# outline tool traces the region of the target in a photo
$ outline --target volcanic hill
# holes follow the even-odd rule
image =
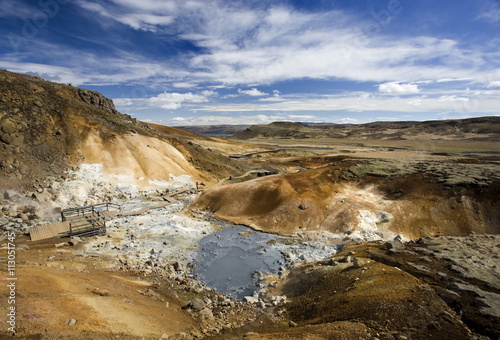
[[[124,174],[140,180],[168,180],[170,175],[188,174],[199,180],[209,181],[217,178],[240,174],[250,169],[247,165],[222,155],[221,149],[231,148],[231,144],[200,136],[183,130],[142,123],[127,115],[119,113],[111,100],[97,92],[79,88],[69,85],[50,82],[32,76],[0,70],[0,187],[13,189],[26,188],[46,179],[58,177],[63,174],[65,170],[83,163],[102,163],[107,173]]]

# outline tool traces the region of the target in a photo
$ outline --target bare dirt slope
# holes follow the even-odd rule
[[[141,277],[133,273],[113,271],[113,261],[102,257],[93,257],[73,254],[73,249],[59,249],[53,246],[56,240],[30,245],[30,249],[17,250],[18,264],[16,268],[17,284],[16,307],[17,311],[16,320],[17,338],[35,338],[46,334],[55,339],[106,339],[112,334],[124,339],[134,339],[138,338],[157,339],[164,335],[171,335],[191,330],[196,323],[196,319],[180,308],[186,303],[164,287],[154,283],[152,278]],[[6,309],[7,298],[1,300],[2,310]],[[73,325],[68,323],[73,319],[77,322]],[[2,334],[7,335],[6,329],[2,329]],[[3,297],[6,290],[2,289]]]
[[[494,174],[497,165],[487,165],[477,169],[485,178],[483,183],[473,166],[452,163],[448,166],[440,162],[417,163],[404,168],[402,164],[330,157],[326,159],[326,167],[290,174],[269,176],[240,183],[229,184],[206,191],[192,204],[192,208],[213,212],[215,216],[238,223],[245,224],[264,231],[288,234],[324,230],[356,238],[367,239],[383,235],[387,237],[401,234],[410,239],[437,234],[464,234],[472,231],[484,233],[500,233],[497,213],[500,209],[499,181]]]

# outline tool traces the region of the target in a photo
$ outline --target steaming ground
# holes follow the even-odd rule
[[[139,269],[179,262],[183,267],[194,261],[199,266],[193,271],[201,280],[222,293],[241,298],[257,291],[257,281],[253,278],[255,270],[264,274],[282,274],[299,263],[320,260],[334,255],[347,240],[368,241],[388,239],[395,235],[381,233],[378,229],[379,220],[391,217],[387,214],[378,214],[365,210],[359,210],[359,225],[347,239],[345,233],[336,234],[326,231],[308,231],[296,233],[289,237],[266,234],[211,219],[209,215],[186,209],[186,205],[198,196],[194,190],[196,186],[189,175],[171,176],[170,181],[154,181],[123,175],[107,174],[101,164],[84,164],[78,168],[67,173],[65,181],[52,183],[47,199],[52,207],[68,208],[110,201],[122,205],[122,212],[135,212],[147,207],[154,207],[140,215],[119,217],[107,222],[108,237],[87,241],[82,250],[86,255],[100,255],[113,256],[119,262]],[[245,263],[238,272],[229,273],[227,266],[231,259]],[[185,192],[179,200],[168,196],[179,192]],[[167,200],[171,201],[172,205],[157,207]],[[46,221],[57,219],[56,214]]]

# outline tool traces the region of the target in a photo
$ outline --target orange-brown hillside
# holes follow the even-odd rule
[[[464,183],[460,184],[439,183],[439,178],[417,172],[391,176],[355,175],[357,167],[353,161],[349,170],[333,166],[290,174],[264,177],[240,183],[224,185],[205,192],[192,204],[192,208],[213,212],[216,217],[251,226],[260,230],[285,234],[323,230],[369,239],[378,236],[390,237],[401,234],[410,239],[437,234],[464,234],[471,231],[485,233],[499,233],[500,229],[496,212],[500,211],[500,185],[498,181],[485,186]]]
[[[246,171],[245,167],[214,150],[210,153],[210,157],[198,157],[207,152],[205,147],[188,142],[187,139],[204,141],[208,138],[178,129],[145,124],[116,110],[112,101],[97,92],[74,87],[70,85],[48,82],[36,77],[0,70],[0,187],[7,188],[28,187],[49,177],[59,177],[66,169],[84,163],[102,163],[107,173],[128,175],[135,178],[162,180],[169,179],[171,175],[188,174],[199,180],[210,180],[219,176],[236,175]]]

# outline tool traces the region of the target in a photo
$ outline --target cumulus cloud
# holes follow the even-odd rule
[[[388,39],[380,34],[365,35],[358,27],[362,27],[366,22],[350,13],[337,10],[319,13],[305,12],[288,7],[267,2],[235,2],[223,0],[203,2],[195,0],[181,1],[144,0],[139,2],[132,0],[113,0],[108,2],[93,0],[74,0],[76,4],[95,17],[96,24],[107,25],[118,22],[134,29],[153,32],[160,41],[168,36],[179,40],[187,40],[192,44],[203,49],[203,53],[191,53],[158,63],[158,59],[139,52],[121,56],[124,63],[156,65],[141,78],[146,82],[167,82],[172,78],[180,88],[188,88],[187,84],[208,82],[214,84],[244,86],[250,83],[269,84],[274,82],[306,78],[319,79],[339,79],[357,81],[387,82],[402,77],[416,81],[406,86],[416,86],[417,82],[444,79],[485,79],[488,71],[471,65],[488,65],[488,52],[480,49],[462,49],[458,41],[428,37],[406,37],[402,39]],[[117,77],[127,80],[138,77],[125,67],[116,67],[110,59],[106,71],[93,83],[108,82],[118,83]],[[13,0],[4,0],[8,3],[11,9]],[[49,50],[61,50],[60,46]],[[173,73],[182,75],[174,78]]]
[[[489,88],[498,87],[500,87],[500,80],[496,80],[498,81],[490,81],[488,85]]]
[[[150,107],[155,107],[165,109],[176,109],[180,108],[182,103],[198,103],[207,102],[208,100],[205,95],[199,94],[194,94],[190,92],[186,93],[173,93],[165,92],[158,95],[159,96],[152,97],[146,100],[146,105]]]
[[[418,85],[409,83],[393,82],[387,82],[389,83],[385,83],[378,85],[378,88],[379,92],[385,93],[398,94],[410,94],[419,93],[420,91],[418,87]]]
[[[252,96],[267,96],[268,94],[261,91],[256,88],[253,88],[249,90],[244,90],[238,89],[238,93],[247,95]]]
[[[206,97],[211,97],[218,96],[218,92],[217,91],[209,90],[205,90],[201,92],[201,96],[202,95]]]

